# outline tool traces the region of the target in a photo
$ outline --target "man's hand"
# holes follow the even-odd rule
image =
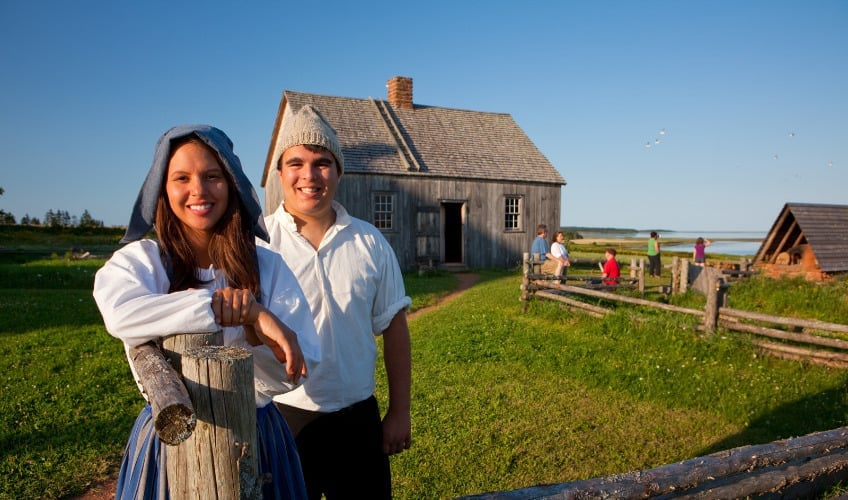
[[[383,449],[386,454],[390,455],[399,453],[411,447],[411,418],[409,412],[394,411],[390,408],[383,420],[382,424],[383,440]]]

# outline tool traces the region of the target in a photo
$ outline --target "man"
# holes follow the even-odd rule
[[[550,251],[546,238],[547,234],[547,228],[545,224],[539,224],[536,229],[537,233],[537,236],[532,243],[531,248],[531,258],[534,258],[537,253],[542,264],[541,269],[542,274],[559,274],[558,269],[559,268],[557,260]]]
[[[313,106],[307,105],[283,122],[273,159],[277,169],[284,201],[265,221],[270,235],[270,247],[280,252],[304,289],[321,343],[322,361],[309,373],[300,388],[274,398],[295,436],[310,498],[391,498],[391,481],[388,456],[411,447],[410,391],[411,387],[411,347],[405,312],[411,302],[405,290],[396,255],[382,234],[373,225],[350,216],[334,197],[345,163],[335,132]],[[375,387],[376,335],[382,335],[389,394],[388,410],[381,423],[379,408],[373,394]]]

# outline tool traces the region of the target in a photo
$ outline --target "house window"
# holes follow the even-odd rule
[[[504,231],[522,231],[521,219],[522,203],[524,197],[517,195],[507,195],[505,198],[504,223]]]
[[[387,193],[377,193],[373,195],[373,201],[374,223],[375,227],[383,231],[390,231],[394,229],[394,223],[395,195]]]

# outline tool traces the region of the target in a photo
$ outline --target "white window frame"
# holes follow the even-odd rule
[[[510,195],[504,195],[503,216],[504,216],[503,220],[504,224],[503,229],[506,232],[523,232],[523,207],[524,195],[508,194]]]
[[[376,192],[372,194],[373,225],[381,231],[386,232],[390,232],[395,230],[396,198],[395,193],[383,192]]]

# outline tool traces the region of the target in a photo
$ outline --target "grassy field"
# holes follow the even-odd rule
[[[564,310],[555,303],[537,300],[521,313],[519,271],[481,271],[481,280],[460,298],[410,321],[413,343],[413,449],[392,458],[396,498],[444,498],[594,477],[653,467],[741,445],[760,443],[843,426],[848,412],[847,372],[765,357],[750,346],[745,336],[723,332],[706,338],[695,329],[695,318],[610,303],[617,313],[600,320]],[[91,296],[92,275],[102,261],[70,261],[59,258],[0,264],[0,498],[61,498],[80,494],[93,484],[115,473],[132,423],[142,405],[118,341],[106,333]],[[848,324],[848,289],[844,280],[821,286],[798,281],[752,281],[733,285],[729,296],[734,307]],[[425,307],[452,290],[456,280],[450,274],[405,277],[416,307]],[[691,294],[671,299],[681,305],[698,308],[704,298]],[[378,394],[385,408],[386,389],[380,372]]]

